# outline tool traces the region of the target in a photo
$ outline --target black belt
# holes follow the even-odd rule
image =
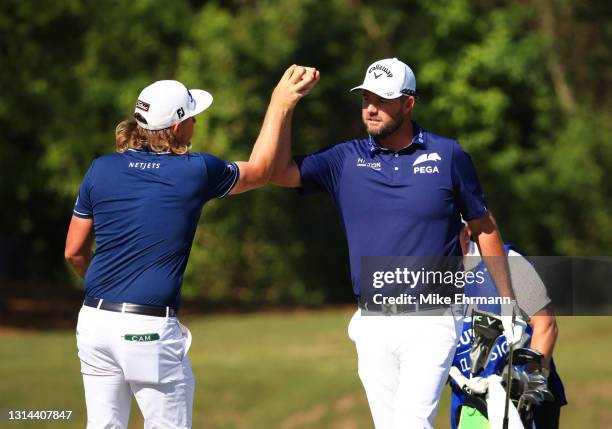
[[[433,305],[423,304],[419,305],[415,304],[377,304],[370,302],[364,302],[359,299],[358,304],[359,308],[368,312],[375,313],[379,313],[383,315],[414,313],[423,312],[440,309],[448,309],[449,305]]]
[[[83,305],[109,311],[129,313],[143,315],[161,317],[174,317],[178,314],[174,308],[170,307],[137,304],[125,303],[118,303],[92,297],[86,296]]]

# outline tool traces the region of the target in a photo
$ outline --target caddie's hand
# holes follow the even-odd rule
[[[272,95],[272,102],[287,108],[293,108],[301,98],[308,94],[318,81],[320,77],[319,71],[315,68],[292,65],[285,72],[276,87]]]
[[[529,317],[519,308],[515,300],[512,300],[510,304],[502,304],[502,310],[501,319],[504,332],[503,333],[509,346],[515,346],[519,344],[526,329]],[[514,314],[514,324],[512,320]]]

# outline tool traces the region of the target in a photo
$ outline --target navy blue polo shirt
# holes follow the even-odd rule
[[[192,153],[179,156],[167,153],[161,154],[130,149],[126,152],[109,154],[95,159],[82,181],[73,214],[82,218],[93,218],[96,246],[95,254],[85,276],[85,295],[117,302],[178,307],[184,272],[203,205],[209,200],[227,195],[238,179],[239,170],[236,165],[205,153]]]
[[[355,295],[360,296],[359,276],[362,256],[461,256],[459,233],[461,227],[460,214],[467,220],[478,219],[487,213],[485,199],[471,158],[456,141],[430,133],[413,122],[413,139],[408,147],[396,152],[381,147],[373,138],[353,140],[335,145],[313,154],[295,158],[300,170],[303,193],[326,191],[332,198],[337,208],[348,242],[352,282]]]

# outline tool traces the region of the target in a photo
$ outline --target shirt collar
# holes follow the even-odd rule
[[[171,153],[170,151],[158,152],[154,152],[149,150],[143,149],[128,148],[128,151],[140,153],[150,153],[158,155],[172,154]]]
[[[415,121],[411,121],[412,125],[413,132],[413,136],[411,142],[412,143],[406,147],[409,147],[415,144],[426,148],[426,140],[425,135],[426,131],[419,126]],[[377,152],[381,151],[390,152],[390,150],[382,147],[376,140],[376,138],[370,135],[368,137],[368,142],[371,156],[374,156]],[[401,148],[399,152],[406,148]]]

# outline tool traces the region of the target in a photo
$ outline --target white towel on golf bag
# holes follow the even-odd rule
[[[495,375],[488,376],[489,385],[486,397],[488,412],[488,416],[491,429],[502,429],[505,406],[506,393],[501,383],[502,377]],[[517,410],[511,402],[509,406],[509,420],[508,429],[525,429],[522,423]]]

